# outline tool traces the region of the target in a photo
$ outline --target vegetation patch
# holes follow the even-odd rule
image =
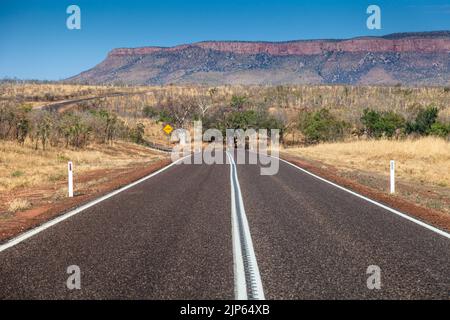
[[[28,209],[31,207],[31,203],[27,200],[23,199],[15,199],[8,203],[8,211],[14,213],[19,211],[23,211]]]

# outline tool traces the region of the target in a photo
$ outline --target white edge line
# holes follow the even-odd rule
[[[47,222],[12,239],[1,245],[0,246],[0,252],[1,252],[20,243],[37,234],[81,212],[99,203],[141,183],[162,172],[188,157],[192,155],[188,155],[162,168],[157,171],[152,173],[147,176],[140,179],[128,185],[114,191],[79,207]]]
[[[242,255],[240,238],[238,230],[238,225],[236,209],[236,205],[235,192],[233,180],[233,172],[232,163],[229,155],[227,151],[227,156],[230,162],[230,174],[231,196],[232,229],[233,254],[234,270],[234,291],[236,300],[248,300],[246,281],[245,277],[244,264]]]
[[[295,168],[316,178],[333,186],[349,193],[353,195],[369,202],[373,204],[391,212],[399,216],[417,224],[432,231],[441,235],[449,239],[450,239],[450,234],[444,231],[414,218],[408,215],[380,203],[360,194],[348,189],[330,181],[312,173],[290,162],[285,160],[278,157],[273,156],[269,156],[280,160]]]
[[[260,275],[259,268],[257,262],[252,240],[247,218],[246,215],[241,192],[240,185],[237,173],[237,168],[233,158],[229,155],[233,166],[235,167],[235,177],[237,185],[237,192],[239,196],[239,204],[242,216],[242,221],[248,248],[249,250],[249,256],[250,262],[253,268],[252,273],[253,273],[256,286],[257,300],[265,300],[261,277]]]

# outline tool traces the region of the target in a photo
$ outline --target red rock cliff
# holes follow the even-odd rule
[[[141,55],[153,53],[159,51],[175,51],[183,49],[190,46],[194,46],[226,52],[230,52],[242,54],[248,54],[267,53],[273,55],[311,55],[320,54],[329,51],[354,52],[450,52],[450,37],[432,38],[408,37],[407,38],[397,39],[371,38],[359,38],[347,40],[314,40],[283,42],[253,42],[213,41],[195,43],[191,45],[182,45],[168,48],[160,47],[122,48],[112,50],[109,55],[112,56],[137,55]]]

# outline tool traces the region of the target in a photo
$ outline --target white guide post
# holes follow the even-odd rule
[[[395,193],[395,162],[396,161],[392,160],[390,162],[390,193],[393,194]]]
[[[73,164],[72,162],[68,162],[68,189],[69,197],[73,197]]]

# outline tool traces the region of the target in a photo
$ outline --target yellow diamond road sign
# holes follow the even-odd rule
[[[169,135],[173,130],[172,125],[171,127],[168,123],[163,129],[164,132]]]

